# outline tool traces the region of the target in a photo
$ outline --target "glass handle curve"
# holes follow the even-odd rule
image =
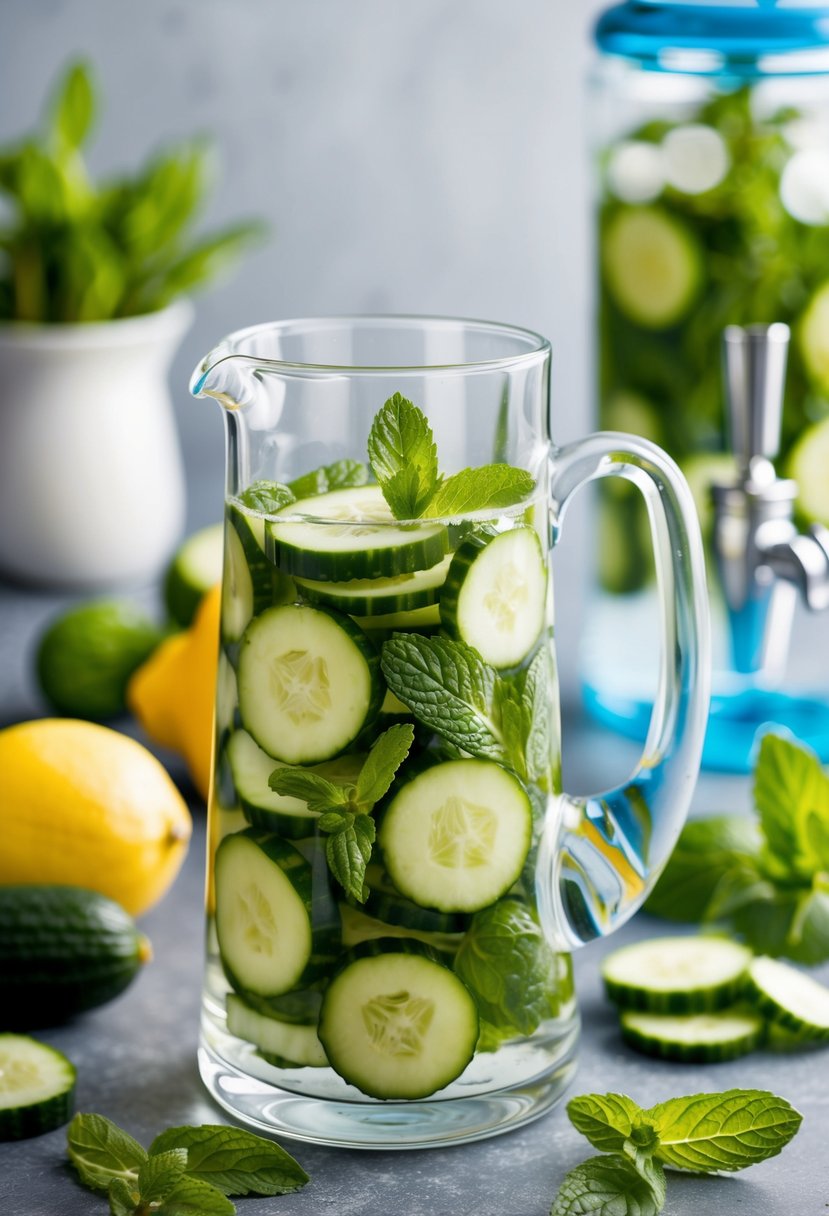
[[[688,486],[675,463],[656,445],[633,436],[608,432],[595,434],[554,451],[551,460],[552,524],[555,541],[570,497],[588,482],[605,477],[620,477],[634,483],[644,496],[651,527],[660,603],[662,646],[658,686],[647,739],[639,764],[627,783],[603,793],[579,798],[562,793],[551,800],[538,849],[538,907],[547,934],[558,947],[568,950],[612,931],[630,917],[643,902],[667,862],[687,813],[699,768],[710,697],[710,633],[703,550],[695,507]]]

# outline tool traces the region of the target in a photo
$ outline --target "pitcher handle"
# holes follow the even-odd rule
[[[675,463],[657,445],[630,435],[609,432],[595,434],[554,451],[551,460],[553,538],[557,539],[567,504],[578,488],[600,477],[621,477],[634,483],[644,496],[651,527],[660,602],[662,646],[658,687],[644,752],[629,782],[609,791],[584,798],[562,794],[552,798],[539,844],[538,867],[539,912],[548,935],[558,948],[569,950],[616,929],[640,907],[668,860],[688,810],[699,768],[710,695],[710,634],[703,551],[696,511],[688,486]]]

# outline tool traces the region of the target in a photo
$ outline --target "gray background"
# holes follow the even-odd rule
[[[56,73],[69,58],[82,54],[93,63],[104,101],[89,159],[98,173],[128,170],[157,145],[203,131],[216,136],[217,183],[204,218],[209,225],[260,215],[274,225],[271,241],[197,301],[196,322],[172,368],[178,419],[192,484],[189,523],[192,528],[220,515],[223,442],[219,409],[211,402],[189,400],[186,383],[197,360],[231,329],[278,317],[358,311],[432,312],[490,318],[537,328],[554,343],[555,438],[561,443],[590,430],[589,353],[589,200],[584,101],[592,22],[602,6],[597,0],[192,0],[3,0],[0,4],[0,143],[34,126]],[[561,634],[576,637],[586,569],[582,554],[586,507],[576,503],[557,561]],[[564,680],[573,685],[572,647],[562,651]]]

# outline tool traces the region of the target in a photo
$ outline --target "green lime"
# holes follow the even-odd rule
[[[135,669],[143,663],[163,638],[165,632],[132,605],[115,601],[96,601],[79,605],[62,615],[50,625],[41,638],[36,655],[37,677],[44,696],[58,712],[79,718],[104,719],[126,712],[125,693],[128,680]]]

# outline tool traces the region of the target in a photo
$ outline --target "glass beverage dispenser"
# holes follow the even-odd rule
[[[597,388],[601,429],[637,433],[662,445],[680,465],[694,493],[707,545],[716,675],[704,764],[726,770],[748,768],[758,730],[771,721],[789,728],[829,759],[829,614],[808,620],[797,603],[820,609],[829,595],[829,385],[829,8],[798,0],[744,0],[726,5],[703,0],[629,0],[606,11],[595,29],[600,56],[591,83],[597,195]],[[653,650],[657,613],[645,502],[630,483],[608,481],[601,487],[598,583],[586,622],[582,672],[587,705],[596,716],[633,736],[644,736],[657,679]],[[810,657],[802,683],[786,662],[793,618],[801,651],[805,631]],[[615,640],[627,639],[623,660]]]

